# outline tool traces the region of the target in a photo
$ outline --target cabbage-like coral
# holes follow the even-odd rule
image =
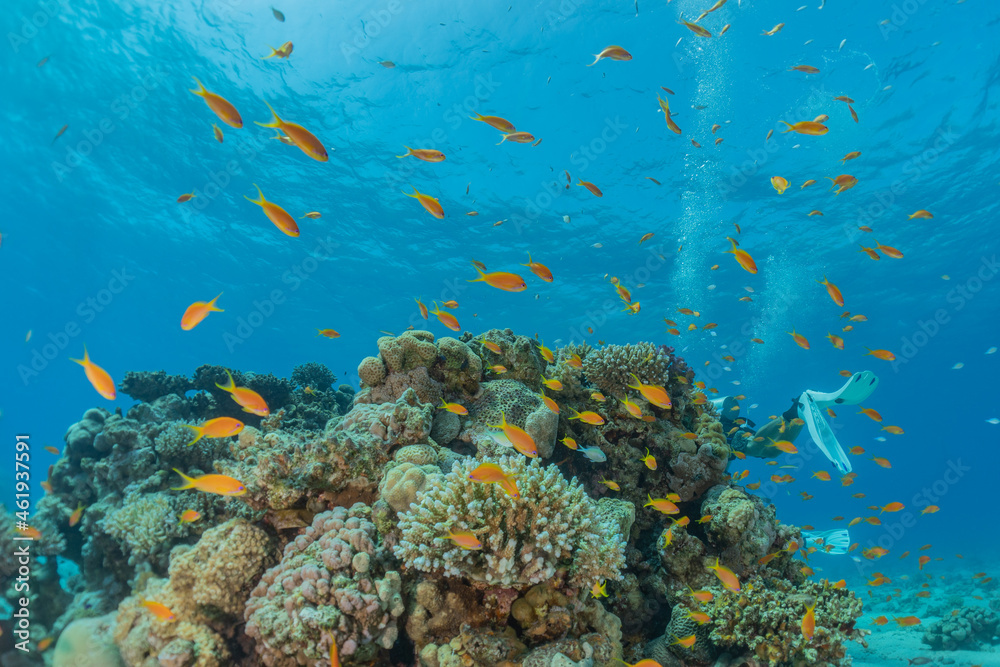
[[[989,646],[996,633],[998,622],[998,616],[989,609],[981,607],[964,607],[955,614],[941,619],[930,625],[921,640],[936,650],[983,650],[983,646]]]
[[[256,640],[256,650],[262,662],[269,667],[294,667],[328,659],[331,635],[335,636],[344,664],[358,664],[385,657],[380,650],[391,648],[398,635],[396,620],[404,611],[400,575],[386,570],[376,546],[376,529],[369,519],[370,509],[359,502],[350,509],[339,507],[317,515],[309,528],[286,546],[280,563],[266,572],[248,600],[245,613],[247,634]]]
[[[862,613],[862,601],[849,589],[835,588],[825,580],[821,582],[810,581],[796,588],[790,582],[780,579],[765,580],[757,576],[742,581],[742,591],[736,594],[726,592],[720,587],[711,587],[715,594],[713,600],[701,607],[712,619],[710,640],[717,646],[724,648],[732,654],[750,654],[762,663],[771,665],[788,664],[838,664],[846,654],[846,641],[864,638],[866,631],[855,628],[856,621]],[[801,621],[808,606],[815,603],[815,632],[808,640],[801,631]]]
[[[519,455],[485,460],[469,459],[456,464],[447,476],[418,495],[417,503],[399,517],[401,537],[394,553],[408,565],[418,570],[504,587],[525,588],[551,578],[560,570],[566,570],[571,586],[589,588],[598,580],[619,579],[624,562],[623,550],[626,539],[614,521],[603,522],[594,502],[575,479],[567,481],[555,466],[542,467],[536,459],[530,461]],[[495,485],[481,484],[468,479],[469,472],[487,460],[493,461],[515,478],[520,492],[520,498],[511,498]],[[475,532],[484,546],[481,550],[469,551],[456,546],[445,535],[449,530]]]

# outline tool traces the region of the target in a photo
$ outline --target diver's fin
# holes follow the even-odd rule
[[[817,553],[842,554],[848,553],[850,542],[850,536],[847,529],[835,529],[826,531],[802,531],[802,535],[805,541],[805,547],[817,546]],[[821,548],[827,545],[833,546],[829,551],[825,551]],[[823,540],[822,544],[816,544],[819,539]]]
[[[852,471],[852,466],[847,456],[824,417],[820,408],[812,396],[813,392],[805,391],[801,396],[799,402],[799,415],[805,422],[811,437],[818,447],[835,466],[842,475]]]
[[[818,406],[822,409],[836,405],[850,404],[851,405],[863,402],[875,391],[879,382],[878,378],[872,371],[862,371],[854,374],[839,390],[829,393],[825,393],[808,390],[804,393],[809,394]]]

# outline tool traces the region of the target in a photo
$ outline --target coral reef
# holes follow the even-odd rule
[[[998,617],[992,610],[980,607],[963,607],[955,614],[937,621],[928,627],[921,640],[935,650],[984,650],[984,646],[990,646],[997,630]]]
[[[529,462],[520,455],[492,460],[516,479],[520,493],[518,498],[512,498],[494,485],[485,485],[468,480],[469,473],[483,461],[472,459],[456,464],[449,474],[417,495],[417,503],[399,516],[400,540],[394,552],[408,566],[421,571],[466,579],[490,585],[521,589],[548,580],[564,569],[572,586],[589,588],[597,581],[620,578],[625,538],[619,533],[620,525],[602,522],[595,503],[575,480],[567,481],[555,466],[542,467],[536,459]],[[445,537],[448,530],[475,532],[484,544],[480,551],[469,551],[456,546]]]
[[[711,642],[733,654],[751,654],[764,664],[836,664],[846,656],[845,641],[862,639],[867,631],[855,629],[855,622],[862,612],[862,601],[847,589],[835,588],[826,581],[818,582],[810,581],[796,587],[783,578],[766,580],[758,576],[742,581],[742,590],[739,594],[728,593],[718,586],[709,589],[715,593],[713,600],[701,607],[711,618]],[[815,632],[808,640],[799,629],[807,606],[815,604]]]
[[[486,455],[496,455],[504,453],[504,448],[490,437],[489,432],[496,430],[488,427],[500,425],[503,418],[510,424],[523,428],[533,438],[540,458],[548,458],[554,451],[559,417],[545,406],[538,395],[518,381],[502,379],[483,382],[481,394],[469,407],[470,420],[467,428],[457,437],[475,445],[478,451]]]
[[[244,612],[245,602],[253,586],[270,563],[271,540],[264,531],[241,519],[233,519],[206,532],[195,546],[179,548],[172,555],[168,580],[149,578],[140,595],[131,596],[120,604],[114,635],[126,667],[152,667],[163,664],[187,665],[193,667],[226,667],[232,663],[234,653],[240,653],[239,645],[232,638]],[[177,617],[171,622],[155,616],[141,603],[149,599],[166,606]]]
[[[286,546],[280,563],[266,572],[246,603],[246,634],[256,640],[256,650],[264,665],[271,667],[292,667],[329,657],[330,635],[335,637],[344,664],[359,664],[379,657],[396,642],[398,631],[396,620],[404,611],[399,573],[386,569],[384,554],[378,551],[376,529],[369,519],[370,509],[359,502],[349,509],[341,507],[317,515],[309,528]]]
[[[357,372],[365,387],[354,400],[359,403],[382,403],[395,401],[408,389],[414,389],[421,402],[437,405],[446,394],[470,396],[477,393],[482,372],[482,362],[466,344],[456,339],[447,337],[436,340],[430,332],[410,329],[397,337],[385,336],[378,339],[379,356],[362,359]]]
[[[53,650],[52,667],[124,667],[119,651],[113,640],[112,633],[115,623],[115,613],[110,613],[101,617],[79,619],[68,625],[62,632]]]

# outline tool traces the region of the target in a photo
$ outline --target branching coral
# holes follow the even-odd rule
[[[835,588],[826,581],[820,582],[810,581],[796,588],[788,581],[777,579],[766,581],[758,576],[742,581],[741,593],[727,593],[715,586],[713,600],[701,609],[712,618],[710,641],[734,654],[751,654],[764,664],[837,664],[846,654],[845,642],[862,638],[866,632],[855,628],[855,622],[862,612],[862,601],[849,589]],[[815,629],[812,638],[806,638],[801,631],[801,622],[807,607],[815,603]]]
[[[339,507],[317,515],[309,528],[286,546],[280,563],[266,572],[248,600],[245,613],[247,634],[256,640],[256,650],[262,662],[269,667],[294,667],[328,658],[331,634],[335,636],[342,659],[348,664],[358,664],[384,655],[379,650],[391,648],[398,635],[396,620],[404,611],[399,573],[386,571],[376,545],[376,528],[368,519],[371,510],[361,503],[350,508]]]
[[[394,553],[408,565],[422,571],[468,579],[490,585],[523,588],[545,581],[566,569],[571,586],[589,588],[596,581],[619,578],[624,561],[623,551],[625,540],[618,524],[602,522],[595,503],[575,480],[567,481],[555,466],[542,467],[536,459],[528,463],[522,455],[491,459],[516,479],[520,498],[511,498],[496,486],[477,483],[468,479],[469,472],[486,460],[469,459],[456,465],[445,478],[418,495],[416,504],[398,518],[402,535]],[[475,532],[483,544],[482,550],[470,551],[458,547],[444,536],[450,530]]]

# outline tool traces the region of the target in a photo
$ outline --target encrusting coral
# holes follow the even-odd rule
[[[548,458],[554,450],[558,425],[558,415],[545,406],[538,395],[532,392],[523,384],[513,380],[502,379],[482,383],[481,395],[468,407],[470,417],[465,430],[458,435],[459,439],[470,442],[483,454],[492,455],[503,453],[505,448],[494,441],[488,433],[496,431],[492,426],[499,426],[504,418],[510,424],[523,428],[533,438],[540,457]]]
[[[397,619],[404,611],[399,573],[386,569],[384,554],[378,550],[376,528],[369,519],[370,509],[359,502],[349,509],[340,506],[317,515],[309,528],[286,546],[280,563],[266,572],[246,602],[246,634],[256,640],[256,650],[263,664],[269,667],[293,667],[329,658],[331,635],[335,636],[343,664],[359,664],[384,656],[384,650],[392,647],[398,636]]]
[[[542,467],[536,459],[528,463],[521,455],[482,460],[470,459],[456,464],[448,475],[418,494],[416,504],[399,516],[400,541],[393,551],[406,565],[421,571],[453,577],[462,577],[482,584],[520,589],[548,580],[564,569],[572,586],[587,588],[602,580],[619,578],[624,561],[623,550],[627,538],[619,533],[620,525],[602,521],[596,504],[575,480],[567,481],[555,466]],[[517,480],[519,498],[512,498],[494,484],[481,484],[467,479],[472,470],[485,461],[492,461]],[[474,532],[483,544],[482,550],[469,551],[456,546],[445,536],[449,530]]]
[[[164,664],[177,664],[192,667],[227,667],[232,664],[234,652],[240,651],[239,645],[231,641],[244,612],[245,602],[254,584],[272,561],[270,537],[261,529],[241,519],[233,519],[207,531],[194,546],[175,550],[172,555],[168,580],[149,578],[139,594],[128,598],[120,604],[114,635],[126,667],[153,667]],[[145,599],[165,605],[175,616],[174,620],[163,619],[153,614],[142,604]]]
[[[989,609],[980,607],[964,607],[952,615],[941,619],[930,625],[922,637],[922,642],[937,650],[983,650],[983,646],[990,646],[996,633],[999,621],[997,615]]]

